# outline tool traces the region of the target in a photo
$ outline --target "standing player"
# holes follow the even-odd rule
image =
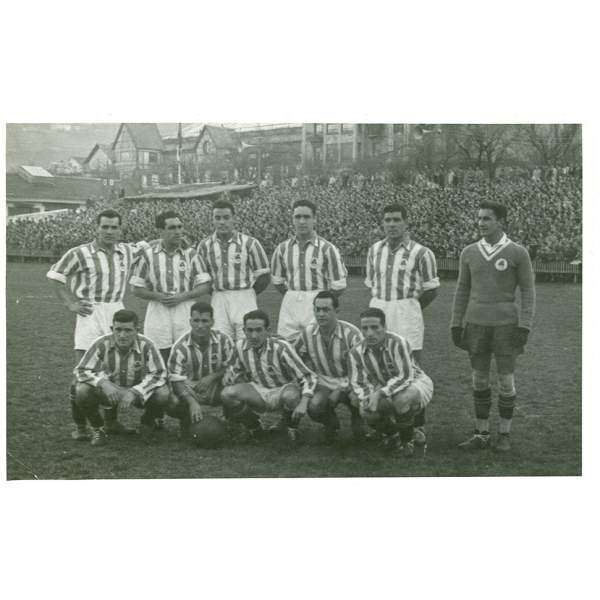
[[[233,205],[228,200],[220,200],[215,203],[212,210],[215,233],[198,244],[198,252],[212,280],[213,293],[211,302],[214,310],[215,328],[235,339],[240,339],[244,336],[243,318],[246,313],[257,308],[256,297],[268,286],[270,279],[270,271],[267,256],[258,240],[235,230]]]
[[[401,335],[410,343],[415,361],[420,364],[424,332],[424,323],[422,311],[435,299],[440,284],[437,274],[436,260],[432,251],[411,239],[408,230],[407,213],[405,207],[399,204],[392,204],[384,208],[383,226],[386,238],[377,242],[369,248],[367,259],[365,285],[371,289],[372,298],[369,306],[381,309],[385,313],[388,330]],[[423,409],[415,418],[415,443],[423,445],[427,442],[424,428],[425,414]]]
[[[57,295],[69,311],[77,315],[76,320],[74,346],[76,364],[80,361],[86,351],[99,336],[110,333],[113,314],[123,308],[123,299],[134,264],[137,250],[134,246],[118,242],[121,238],[121,217],[118,212],[109,209],[98,213],[96,220],[96,238],[91,242],[72,248],[48,271],[47,276]],[[70,390],[69,396],[73,419],[77,428],[72,434],[73,439],[81,441],[90,439],[85,416],[78,408],[75,402],[75,382],[73,381]],[[130,432],[117,419],[117,410],[113,408],[105,412],[106,421],[105,428],[111,433]]]
[[[227,367],[231,361],[233,353],[233,344],[230,338],[221,332],[212,329],[214,323],[212,306],[198,301],[191,306],[189,323],[191,330],[180,338],[173,347],[168,362],[169,380],[172,384],[175,405],[168,413],[180,418],[184,434],[191,423],[200,421],[203,417],[201,405],[217,406],[221,404],[222,381]]]
[[[495,448],[500,451],[509,451],[511,447],[509,438],[516,397],[514,375],[516,356],[522,353],[531,328],[535,309],[535,291],[532,265],[527,250],[509,239],[504,232],[507,214],[505,206],[490,202],[483,202],[478,212],[478,227],[483,239],[464,248],[460,257],[459,274],[452,311],[451,329],[453,344],[469,352],[472,370],[473,397],[475,406],[476,426],[474,435],[458,446],[464,449],[486,448],[490,445],[489,416],[491,404],[490,372],[491,358],[494,354],[498,375],[499,437]],[[519,311],[515,299],[517,285],[520,290],[521,302]],[[466,323],[463,330],[463,319]]]
[[[183,249],[182,244],[183,224],[179,215],[173,211],[165,211],[156,216],[156,226],[160,232],[160,239],[153,242],[140,255],[130,282],[135,296],[149,301],[144,322],[144,334],[155,342],[160,351],[164,361],[168,360],[171,347],[189,328],[190,307],[199,296],[210,292],[209,276],[193,248]]]
[[[294,444],[298,439],[298,424],[307,411],[309,401],[313,396],[317,381],[316,375],[306,367],[291,345],[282,339],[270,337],[268,315],[260,310],[254,310],[244,315],[244,323],[246,339],[236,341],[230,376],[231,385],[225,387],[222,393],[223,405],[228,418],[243,424],[254,437],[262,431],[257,415],[269,411],[282,413],[289,441]]]
[[[431,400],[433,393],[433,383],[414,361],[409,344],[403,337],[386,330],[386,317],[383,311],[377,308],[368,308],[360,314],[360,322],[364,340],[352,349],[349,356],[351,386],[363,414],[368,423],[383,435],[384,446],[407,458],[414,454],[414,415],[421,411]]]
[[[112,321],[112,332],[96,339],[85,353],[74,372],[77,376],[76,401],[77,408],[87,417],[92,427],[91,444],[95,446],[105,444],[106,433],[103,427],[104,423],[99,411],[100,406],[119,406],[126,410],[131,405],[144,410],[141,420],[141,429],[146,430],[153,430],[155,419],[167,409],[169,401],[169,389],[166,383],[166,369],[159,351],[150,339],[138,333],[138,318],[135,312],[127,310],[120,310],[114,313]]]
[[[303,360],[317,375],[318,384],[308,406],[308,414],[315,421],[324,425],[326,441],[332,442],[335,438],[340,425],[335,409],[338,404],[343,403],[349,408],[351,416],[351,425],[355,439],[360,440],[364,435],[364,424],[357,405],[350,402],[350,388],[348,376],[348,356],[350,349],[362,341],[360,330],[352,324],[338,319],[339,300],[336,294],[331,291],[322,291],[317,293],[313,301],[314,313],[316,323],[309,324],[298,336],[294,345],[298,354]]]
[[[278,324],[278,334],[289,339],[294,337],[312,322],[314,322],[313,306],[312,302],[317,293],[322,290],[331,290],[336,294],[341,294],[346,287],[347,272],[338,249],[315,232],[316,206],[308,200],[297,200],[293,205],[293,221],[295,235],[277,246],[273,254],[271,263],[272,279],[276,289],[284,296],[281,306]]]

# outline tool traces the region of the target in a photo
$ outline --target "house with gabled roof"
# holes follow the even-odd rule
[[[94,173],[105,174],[111,171],[114,161],[114,155],[111,144],[104,144],[96,143],[88,155],[84,160],[83,165],[84,172],[89,173]]]
[[[164,158],[165,147],[156,123],[121,123],[112,146],[115,168],[121,177],[129,179],[143,187],[154,187],[167,182],[168,178],[168,167],[165,163]]]

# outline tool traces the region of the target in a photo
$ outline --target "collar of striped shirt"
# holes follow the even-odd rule
[[[241,245],[241,236],[240,232],[234,230],[231,236],[227,242],[228,244],[235,243],[238,245]],[[216,232],[214,232],[211,237],[212,241],[215,243],[221,243],[221,241],[218,237]]]
[[[372,352],[382,351],[388,344],[393,338],[386,331],[385,337],[381,344],[373,347],[368,345],[366,340],[364,340],[360,343],[364,344],[362,351],[363,354],[367,354],[368,351],[374,351]]]
[[[320,238],[316,232],[313,232],[313,236],[304,243],[306,244],[310,243],[315,246],[319,246],[321,238]],[[291,240],[292,244],[297,243],[300,245],[300,239],[299,241],[297,237],[298,236],[294,235],[289,239]]]
[[[342,325],[340,321],[338,321],[334,330],[332,333],[332,336],[335,336],[339,338],[339,339],[343,339]],[[316,325],[313,331],[313,336],[315,337],[322,333],[319,325]]]
[[[262,347],[257,349],[249,345],[248,340],[244,339],[242,346],[242,350],[249,350],[257,352],[259,355],[271,349],[274,344],[274,338],[269,335],[266,340]]]
[[[159,240],[154,247],[153,250],[154,253],[157,254],[162,251],[163,251],[168,254],[169,254],[168,250],[163,246],[163,244],[162,240]],[[175,248],[175,249],[173,253],[177,252],[181,254],[185,253],[183,249],[180,245]]]
[[[129,350],[128,351],[132,350],[138,354],[141,354],[141,349],[138,336],[136,336],[136,337],[133,344]],[[119,349],[116,343],[114,336],[112,336],[109,340],[109,344],[110,348]]]
[[[191,330],[188,334],[187,344],[191,347],[194,346],[199,347],[199,345],[194,341]],[[208,342],[209,344],[215,341],[219,338],[218,337],[215,331],[211,329],[209,333],[209,337]]]
[[[94,239],[91,244],[91,252],[94,253],[101,251],[106,253],[106,250],[98,245],[98,240]],[[124,251],[122,247],[120,242],[116,242],[113,247],[115,251],[124,254]]]
[[[398,246],[396,246],[396,249],[402,247],[400,246],[404,246],[409,252],[415,244],[414,240],[411,240],[408,234],[405,234],[405,235],[402,240]],[[384,244],[386,244],[392,248],[390,241],[388,237],[386,237],[383,241]]]

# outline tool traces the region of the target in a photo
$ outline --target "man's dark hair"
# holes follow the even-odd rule
[[[296,209],[294,208],[301,207],[306,207],[310,209],[312,213],[313,217],[316,216],[317,209],[315,204],[309,200],[303,199],[299,199],[294,202],[292,206],[292,211]]]
[[[176,212],[172,210],[168,210],[163,212],[162,212],[156,216],[155,222],[155,226],[159,229],[163,230],[166,226],[166,220],[168,219],[177,218],[181,220],[180,215]]]
[[[196,302],[191,306],[190,311],[190,317],[195,312],[200,314],[209,313],[212,318],[214,313],[213,308],[209,303],[203,302]]]
[[[225,199],[220,199],[216,201],[215,201],[212,206],[213,210],[216,209],[229,209],[234,216],[235,212],[233,204],[229,201],[230,200]]]
[[[320,291],[313,299],[313,305],[316,305],[316,300],[321,299],[331,299],[333,307],[336,309],[339,307],[339,302],[338,298],[336,294],[329,290]]]
[[[507,208],[501,204],[490,201],[481,202],[479,208],[491,210],[494,214],[497,220],[501,221],[506,222],[507,218]]]
[[[407,213],[406,208],[402,205],[398,203],[395,203],[384,206],[383,213],[384,216],[389,213],[397,212],[401,213],[403,219],[406,220],[407,218]]]
[[[248,312],[244,315],[243,319],[244,327],[248,320],[260,319],[264,322],[265,328],[269,328],[270,322],[268,315],[263,311],[259,309]]]
[[[365,318],[373,317],[378,318],[384,327],[386,323],[385,314],[381,309],[374,307],[370,307],[362,311],[360,315],[360,319]]]
[[[122,309],[115,312],[113,316],[113,323],[117,322],[124,323],[133,323],[136,328],[138,325],[138,316],[133,310]]]
[[[119,219],[119,227],[122,223],[122,218],[120,214],[116,211],[112,209],[107,209],[102,211],[97,215],[96,220],[97,225],[100,225],[101,219],[103,217],[112,219],[117,218]]]

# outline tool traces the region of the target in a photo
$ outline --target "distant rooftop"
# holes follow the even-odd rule
[[[21,165],[19,168],[26,172],[28,174],[33,177],[52,177],[54,176],[41,166],[37,166]]]

